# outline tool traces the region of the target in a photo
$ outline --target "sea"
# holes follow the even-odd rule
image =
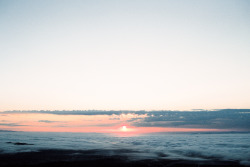
[[[30,152],[38,152],[41,150],[74,150],[91,151],[95,150],[95,154],[116,155],[125,156],[132,160],[155,159],[182,160],[201,161],[212,161],[216,160],[225,161],[236,161],[243,165],[250,166],[250,133],[242,132],[204,132],[199,133],[195,132],[189,133],[158,133],[134,135],[108,134],[96,133],[86,133],[38,132],[0,132],[0,154],[6,154]]]

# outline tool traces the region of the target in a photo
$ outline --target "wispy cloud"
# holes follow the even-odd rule
[[[17,110],[13,111],[5,111],[2,113],[39,113],[48,114],[65,115],[113,115],[130,114],[136,114],[141,115],[149,113],[148,111],[134,111],[124,110],[118,111],[120,110],[114,111],[96,110],[75,110],[71,111],[59,110],[49,111],[45,110],[41,110],[37,111],[38,110],[21,111],[16,111]]]
[[[29,126],[27,125],[23,125],[15,123],[0,123],[1,126],[9,126],[13,127],[18,126]]]
[[[53,123],[58,122],[60,121],[56,121],[44,120],[39,120],[38,122],[49,123]]]
[[[108,120],[120,120],[120,118],[111,118]]]

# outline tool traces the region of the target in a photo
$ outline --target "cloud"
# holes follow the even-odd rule
[[[101,124],[91,125],[94,127],[110,127],[115,126],[121,124],[119,123],[112,123],[108,124]]]
[[[129,120],[127,121],[130,122],[137,122],[139,120],[144,119],[140,117],[138,118],[132,118]]]
[[[130,114],[136,114],[141,115],[149,113],[146,111],[138,111],[120,110],[116,111],[110,110],[112,111],[98,110],[75,110],[71,111],[61,110],[50,111],[46,110],[31,110],[29,111],[5,111],[2,113],[9,113],[7,114],[14,113],[40,113],[47,114],[64,115],[113,115]]]
[[[241,129],[250,130],[250,109],[235,109],[213,110],[204,110],[198,109],[200,110],[186,111],[126,111],[111,111],[93,110],[81,111],[83,110],[65,111],[8,111],[4,112],[5,114],[18,113],[39,113],[61,115],[87,115],[91,116],[100,115],[105,115],[112,116],[109,120],[117,120],[121,119],[115,116],[127,115],[131,114],[135,117],[128,117],[126,121],[131,123],[131,125],[139,127],[169,127],[192,128],[201,128],[224,129]],[[52,123],[56,121],[42,120],[38,121],[41,122],[48,123]],[[15,126],[13,123],[8,126]],[[103,124],[99,125],[103,127]]]
[[[27,125],[22,125],[14,123],[0,123],[1,126],[29,126]]]
[[[58,122],[60,121],[56,121],[44,120],[39,120],[38,122],[49,123],[53,123]]]
[[[246,109],[242,114],[241,110],[221,110],[219,111],[186,111],[182,112],[178,111],[169,111],[165,112],[163,111],[155,112],[150,115],[142,120],[133,124],[136,126],[148,126],[153,127],[151,126],[158,127],[176,127],[199,128],[204,128],[227,129],[250,129],[250,114],[244,114],[243,116],[243,113],[247,113]]]
[[[120,118],[111,118],[108,120],[120,120]]]
[[[6,116],[7,117],[9,115],[3,114],[0,115],[1,117]]]

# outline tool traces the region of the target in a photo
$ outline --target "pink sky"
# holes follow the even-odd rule
[[[184,128],[162,127],[135,127],[131,125],[129,121],[133,118],[144,118],[148,116],[144,115],[131,114],[111,115],[62,115],[46,114],[36,113],[38,114],[30,113],[20,113],[16,114],[13,113],[9,114],[0,114],[1,122],[0,129],[4,130],[25,131],[51,132],[91,132],[102,133],[135,134],[147,133],[162,132],[181,132],[214,131],[228,131],[226,130],[213,129],[195,128]],[[122,130],[122,126],[127,126],[126,130]]]

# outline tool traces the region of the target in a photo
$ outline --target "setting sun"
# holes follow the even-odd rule
[[[122,131],[127,131],[127,127],[126,126],[122,126]]]

